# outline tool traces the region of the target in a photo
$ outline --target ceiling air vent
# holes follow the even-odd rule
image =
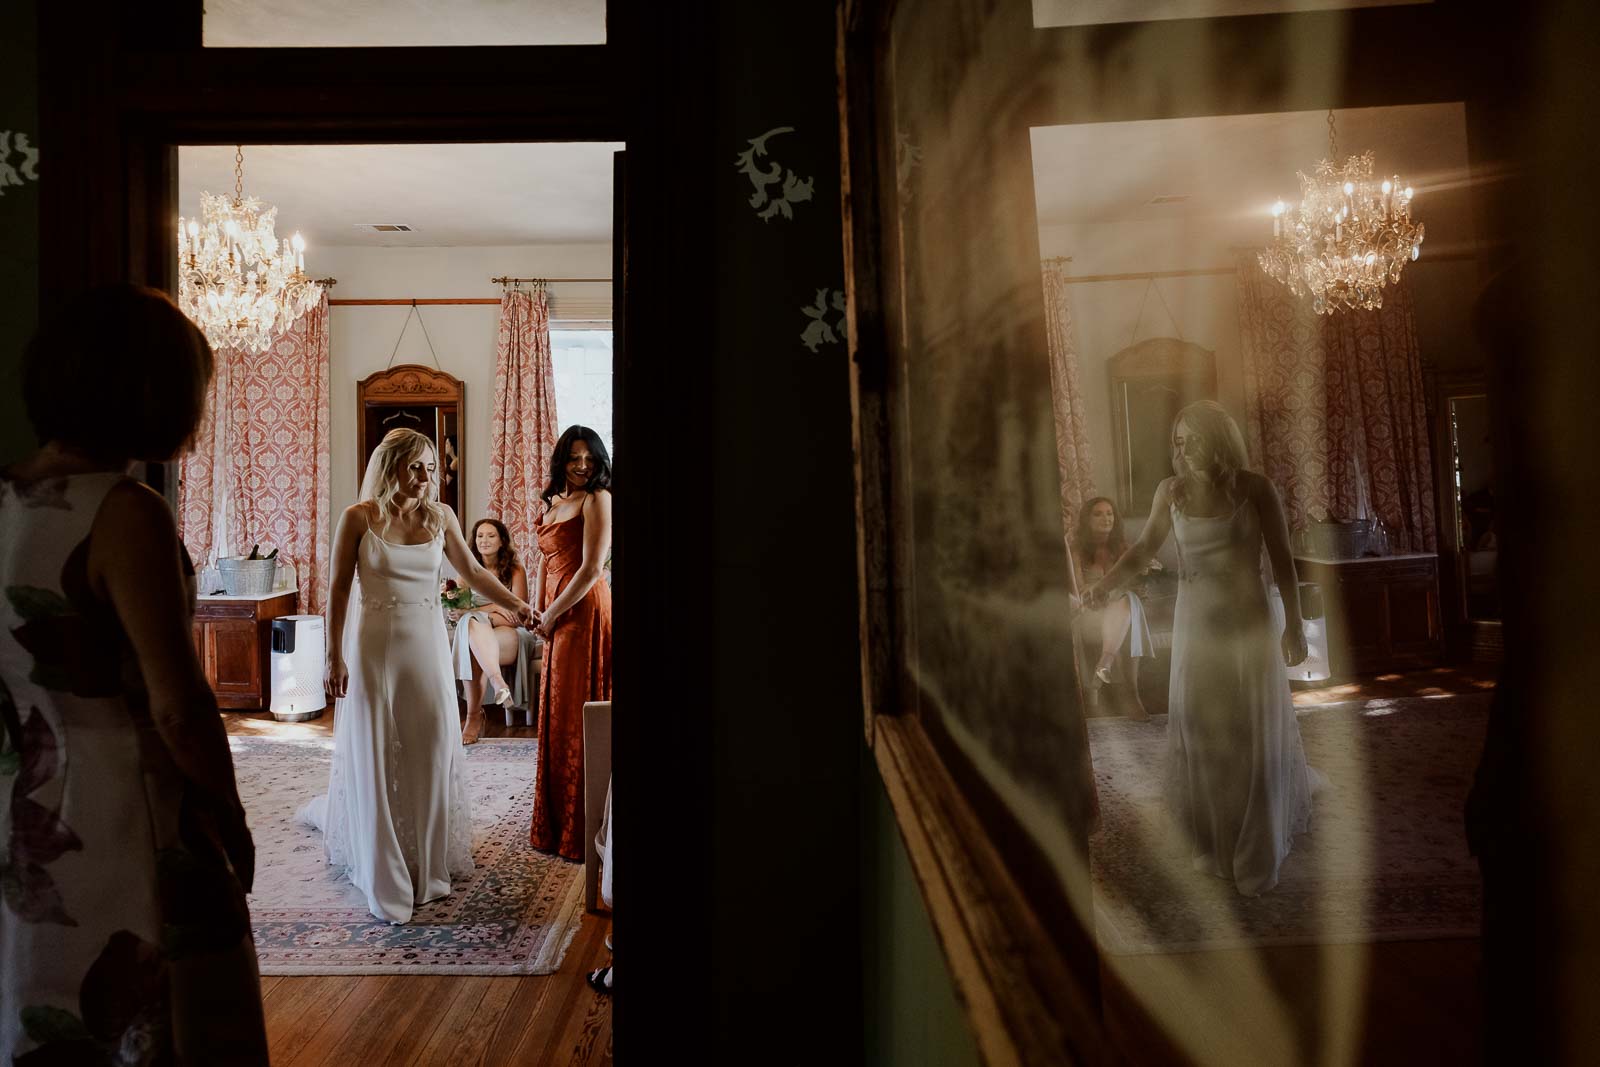
[[[412,232],[412,227],[405,224],[381,223],[366,223],[362,224],[356,224],[356,228],[376,232]]]
[[[1191,198],[1189,194],[1169,194],[1154,196],[1148,203],[1152,205],[1159,205],[1179,203],[1184,202]]]

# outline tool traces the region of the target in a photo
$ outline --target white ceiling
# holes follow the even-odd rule
[[[606,0],[336,0],[206,0],[203,33],[206,47],[350,47],[598,44],[605,41]]]
[[[278,234],[284,237],[298,230],[312,246],[496,246],[553,243],[607,242],[611,239],[613,154],[623,146],[612,143],[524,143],[516,144],[435,144],[299,146],[244,146],[244,191],[278,207]],[[180,147],[179,152],[180,215],[198,214],[200,192],[231,193],[234,187],[234,146]],[[358,224],[399,223],[414,227],[411,233],[376,233]]]
[[[1036,201],[1040,226],[1203,219],[1244,244],[1259,242],[1271,225],[1270,207],[1277,198],[1292,202],[1298,195],[1297,171],[1309,171],[1327,152],[1326,112],[1297,112],[1036,128],[1032,132]],[[1471,239],[1464,110],[1459,103],[1339,111],[1336,115],[1340,157],[1373,148],[1379,174],[1398,174],[1418,191],[1413,213],[1427,224],[1431,248],[1437,236],[1453,243]],[[1154,197],[1188,196],[1178,203],[1152,204]]]

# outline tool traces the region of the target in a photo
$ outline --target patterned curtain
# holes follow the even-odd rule
[[[1280,492],[1291,530],[1305,524],[1310,516],[1326,517],[1334,512],[1327,413],[1326,364],[1319,322],[1308,301],[1299,300],[1261,270],[1251,249],[1237,253],[1237,284],[1246,407],[1246,435],[1251,465],[1266,475]]]
[[[1430,553],[1436,549],[1433,468],[1426,407],[1426,396],[1409,279],[1403,275],[1399,284],[1388,288],[1382,309],[1323,317],[1322,340],[1326,351],[1330,452],[1334,469],[1356,471],[1357,477],[1335,485],[1334,512],[1340,516],[1367,514],[1381,519],[1390,530],[1393,551]]]
[[[1237,282],[1247,410],[1247,437],[1252,461],[1278,486],[1291,528],[1315,518],[1379,517],[1389,529],[1394,551],[1432,551],[1435,547],[1432,460],[1425,397],[1409,279],[1387,289],[1383,309],[1320,316],[1261,271],[1251,250],[1239,253]]]
[[[298,578],[300,610],[317,615],[324,611],[329,560],[330,443],[328,302],[325,296],[262,354],[252,354],[233,349],[218,349],[211,400],[192,453],[185,458],[180,477],[180,534],[196,561],[248,551],[255,544],[278,549],[280,559],[292,565]]]
[[[226,349],[214,353],[215,367],[202,419],[189,453],[181,459],[178,496],[178,522],[180,536],[198,570],[222,555],[230,554],[229,537],[233,474],[229,432],[234,378]]]
[[[1070,531],[1077,510],[1083,502],[1097,496],[1086,428],[1087,408],[1081,383],[1063,262],[1046,261],[1042,264],[1046,314],[1046,328],[1064,532]]]
[[[507,527],[514,545],[531,577],[538,558],[535,523],[541,503],[539,497],[549,480],[549,463],[559,433],[554,390],[547,294],[541,286],[535,292],[507,291],[502,296],[497,347],[496,386],[490,415],[492,428],[487,516],[500,519]]]

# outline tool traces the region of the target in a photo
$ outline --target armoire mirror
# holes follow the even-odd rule
[[[1170,438],[1173,419],[1181,408],[1196,400],[1216,398],[1217,380],[1214,352],[1177,338],[1151,338],[1124,349],[1108,359],[1107,368],[1112,393],[1113,443],[1116,465],[1118,509],[1125,516],[1146,516],[1157,485],[1173,474]]]
[[[1500,650],[1500,608],[1496,583],[1498,545],[1496,502],[1493,490],[1494,461],[1488,396],[1481,378],[1476,374],[1443,376],[1437,381],[1434,405],[1437,428],[1435,437],[1441,564],[1442,601],[1449,638],[1457,655],[1493,662]]]
[[[441,503],[455,511],[459,519],[465,524],[464,455],[465,382],[435,368],[409,363],[387,369],[357,382],[358,472],[364,472],[371,453],[387,432],[400,426],[420,431],[433,442],[437,451]]]

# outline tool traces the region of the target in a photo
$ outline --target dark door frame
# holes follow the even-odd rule
[[[629,337],[656,337],[649,360],[623,348],[619,322],[614,381],[617,429],[627,463],[614,512],[618,723],[614,738],[615,803],[628,825],[617,834],[632,874],[621,879],[629,976],[618,988],[616,1050],[626,1055],[632,1034],[643,1061],[666,1035],[700,1033],[712,1012],[711,931],[712,743],[709,715],[670,715],[685,633],[708,633],[709,608],[683,561],[705,550],[691,524],[666,522],[675,506],[676,453],[669,446],[684,425],[705,425],[711,409],[710,363],[703,358],[671,359],[682,313],[676,287],[650,280],[709,275],[713,252],[703,233],[710,195],[701,170],[677,165],[682,156],[711,160],[711,125],[682,117],[709,113],[711,32],[705,11],[611,0],[607,44],[587,46],[310,49],[204,49],[201,0],[129,5],[103,0],[67,5],[38,0],[41,141],[49,173],[40,188],[41,314],[48,315],[87,286],[124,280],[170,290],[174,283],[178,144],[440,143],[586,140],[625,142],[630,172],[650,176],[619,189],[618,217],[630,220],[616,240],[634,290],[614,305],[627,313]]]

